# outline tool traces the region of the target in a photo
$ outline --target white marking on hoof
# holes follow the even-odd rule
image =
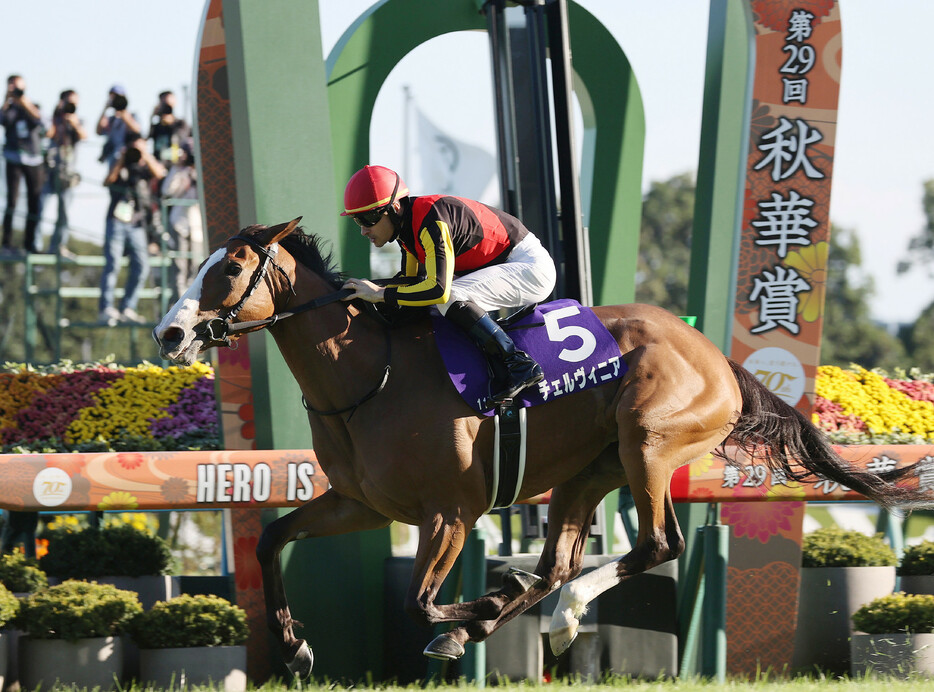
[[[576,599],[572,591],[572,584],[567,584],[562,588],[559,598],[559,602],[553,614],[549,630],[549,642],[553,654],[557,656],[565,652],[571,645],[577,636],[580,623],[580,618],[586,610],[586,602]]]

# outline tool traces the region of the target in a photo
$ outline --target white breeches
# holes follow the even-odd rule
[[[442,314],[446,313],[451,304],[456,301],[472,301],[485,311],[490,312],[503,308],[510,309],[545,301],[554,289],[556,278],[555,262],[536,236],[530,232],[510,253],[503,263],[479,269],[463,276],[457,276],[453,279],[448,302],[436,306]]]

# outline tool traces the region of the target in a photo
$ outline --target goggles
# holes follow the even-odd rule
[[[386,211],[387,206],[377,208],[351,215],[354,220],[359,226],[368,228],[377,224],[380,220]]]
[[[353,214],[352,217],[359,226],[367,228],[371,227],[377,224],[393,203],[399,188],[400,178],[396,173],[394,187],[388,203],[380,207]]]

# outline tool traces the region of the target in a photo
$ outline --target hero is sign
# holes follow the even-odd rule
[[[780,116],[776,126],[764,133],[756,146],[761,155],[753,170],[766,172],[776,187],[767,198],[756,200],[758,216],[751,222],[756,246],[773,248],[778,259],[783,261],[792,248],[811,245],[811,232],[819,224],[811,217],[815,202],[789,186],[781,184],[799,173],[810,180],[822,179],[826,176],[813,161],[812,148],[824,139],[820,129],[805,119]],[[792,267],[786,266],[779,261],[754,277],[748,300],[758,304],[759,323],[749,331],[759,334],[782,328],[795,335],[799,333],[798,314],[799,294],[811,291],[813,286]],[[818,55],[815,47],[807,42],[811,36],[814,14],[802,9],[795,9],[790,12],[783,50],[788,56],[779,69],[782,85],[782,100],[785,105],[795,104],[806,105],[808,96],[808,74],[817,63]]]

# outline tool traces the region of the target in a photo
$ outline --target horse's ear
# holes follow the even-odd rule
[[[263,243],[266,246],[276,243],[293,232],[303,217],[300,216],[289,222],[269,227],[262,232]]]

